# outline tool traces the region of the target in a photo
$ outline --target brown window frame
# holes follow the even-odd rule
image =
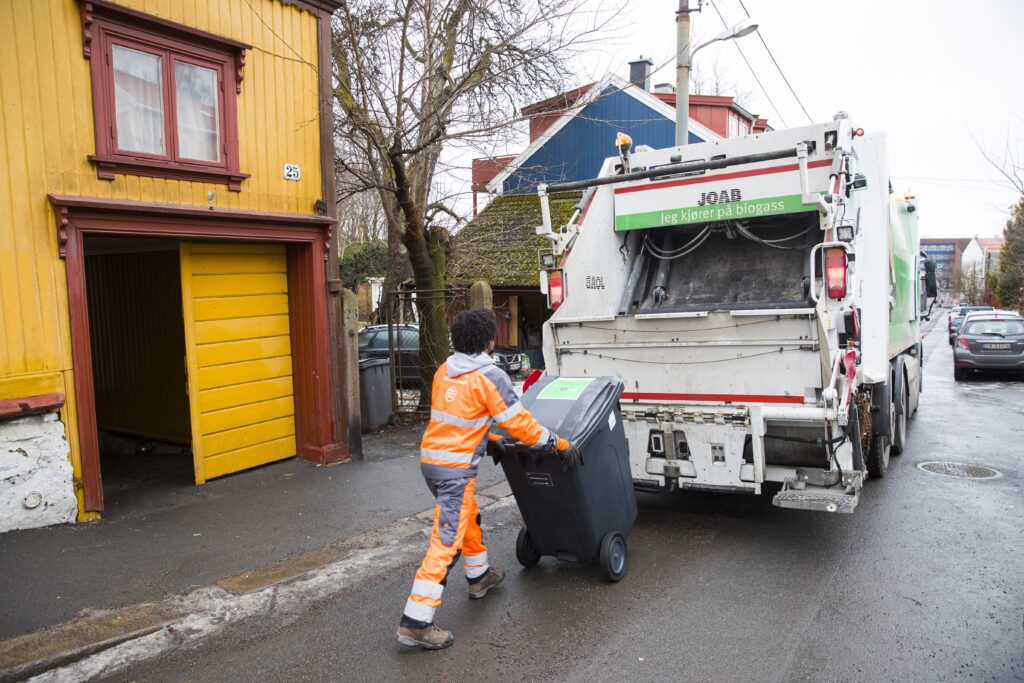
[[[116,174],[125,174],[226,184],[231,191],[241,191],[241,181],[251,176],[240,171],[237,116],[237,96],[241,91],[245,55],[248,45],[120,6],[105,0],[81,0],[84,56],[91,62],[94,125],[96,153],[87,157],[97,166],[97,177],[112,181]],[[163,155],[118,149],[115,92],[112,53],[114,45],[159,56],[161,61],[165,153]],[[215,70],[218,83],[218,110],[220,141],[220,160],[216,162],[182,157],[179,151],[175,65],[180,62]]]

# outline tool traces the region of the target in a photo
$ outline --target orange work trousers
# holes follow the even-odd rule
[[[483,543],[479,510],[475,498],[476,477],[471,478],[431,481],[427,481],[435,496],[434,521],[427,552],[415,575],[414,583],[403,614],[403,624],[421,628],[432,623],[435,611],[442,604],[442,594],[449,573],[461,553],[467,581],[471,584],[483,578],[489,568],[486,547]]]

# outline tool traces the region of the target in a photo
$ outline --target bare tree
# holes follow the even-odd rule
[[[990,165],[999,172],[1018,194],[1024,195],[1024,157],[1021,150],[1021,139],[1012,135],[1008,129],[1006,140],[1002,150],[998,152],[989,149],[975,137],[974,140],[979,150]]]
[[[352,244],[377,241],[383,241],[386,236],[386,228],[383,210],[379,196],[375,193],[367,192],[350,195],[338,200],[338,221],[337,225],[339,250],[343,250],[348,246]],[[345,183],[347,179],[341,178],[338,183]]]
[[[444,148],[486,139],[515,122],[519,104],[550,92],[558,92],[574,74],[570,64],[586,45],[602,37],[616,14],[585,0],[345,0],[332,25],[336,108],[339,112],[337,135],[349,153],[339,157],[340,199],[369,191],[377,193],[387,228],[390,255],[397,256],[399,242],[406,249],[415,280],[420,327],[421,406],[429,405],[432,373],[448,353],[448,333],[443,294],[446,283],[446,246],[450,227],[459,216],[451,200],[438,192],[435,180]]]
[[[984,269],[980,263],[971,263],[961,270],[958,286],[958,291],[968,305],[982,305],[984,302],[985,284]]]
[[[691,68],[691,92],[700,95],[732,96],[737,104],[743,106],[753,97],[753,91],[747,88],[741,88],[736,80],[731,79],[718,62],[713,62],[710,68],[700,66],[701,62],[696,64]]]

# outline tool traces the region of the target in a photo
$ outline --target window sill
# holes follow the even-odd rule
[[[89,154],[88,159],[96,165],[98,178],[105,180],[113,180],[116,174],[121,174],[225,184],[230,191],[240,191],[242,181],[250,177],[250,174],[229,171],[216,168],[209,168],[178,163],[159,162],[118,158],[102,157]]]

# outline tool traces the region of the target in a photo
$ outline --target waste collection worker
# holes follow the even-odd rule
[[[451,340],[455,351],[435,373],[432,388],[431,418],[421,441],[421,471],[436,501],[433,527],[427,552],[417,572],[397,633],[399,643],[430,649],[444,649],[454,642],[453,634],[436,626],[434,619],[448,575],[461,553],[470,597],[478,600],[503,581],[504,571],[488,564],[487,547],[483,544],[479,510],[474,496],[478,463],[484,457],[490,426],[495,424],[526,445],[551,445],[561,453],[569,452],[571,444],[551,433],[522,407],[507,374],[497,366],[489,355],[495,349],[496,323],[492,310],[473,309],[459,314],[451,327]]]

